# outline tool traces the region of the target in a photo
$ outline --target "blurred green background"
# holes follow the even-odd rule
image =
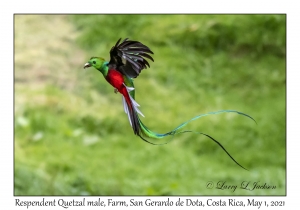
[[[14,191],[15,195],[286,195],[286,15],[15,15],[15,94]],[[109,50],[120,37],[141,41],[152,49],[155,62],[135,80],[137,102],[141,105],[141,110],[146,117],[141,120],[152,130],[162,133],[169,131],[185,121],[199,114],[225,109],[233,109],[249,114],[257,121],[257,125],[251,120],[240,115],[229,113],[205,117],[190,124],[186,129],[204,132],[219,140],[235,159],[251,171],[246,171],[237,166],[220,147],[205,136],[189,133],[176,136],[170,143],[162,146],[154,146],[146,143],[134,135],[122,106],[120,94],[114,94],[113,89],[104,79],[100,73],[93,69],[83,70],[83,66],[91,56],[100,56],[109,59]],[[249,190],[239,189],[243,181],[250,182],[249,187],[255,182],[277,187],[274,189],[261,189]],[[238,190],[217,189],[219,181],[226,182],[225,185],[237,185]],[[215,183],[212,189],[206,188],[209,181]]]

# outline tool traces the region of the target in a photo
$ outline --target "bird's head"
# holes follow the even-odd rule
[[[96,69],[101,71],[105,64],[105,60],[103,58],[97,57],[91,57],[91,59],[84,65],[84,69],[91,67],[97,68]]]

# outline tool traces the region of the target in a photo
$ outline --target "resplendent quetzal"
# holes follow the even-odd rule
[[[84,69],[92,66],[102,73],[104,77],[115,89],[115,93],[120,92],[122,95],[124,110],[128,117],[131,126],[135,134],[145,141],[151,144],[156,144],[145,138],[152,138],[159,139],[181,133],[190,132],[198,133],[208,137],[219,145],[229,156],[236,164],[245,169],[245,168],[238,163],[216,139],[204,133],[192,131],[178,131],[183,127],[192,121],[208,115],[229,112],[240,114],[249,118],[255,121],[251,116],[235,110],[223,110],[199,115],[183,123],[174,129],[164,134],[159,134],[152,131],[143,124],[138,115],[139,114],[144,116],[139,109],[139,105],[135,100],[135,90],[133,80],[135,78],[140,74],[142,70],[150,66],[145,58],[152,60],[154,62],[153,58],[149,55],[154,53],[146,46],[140,42],[124,39],[120,44],[121,38],[120,38],[110,51],[110,60],[109,62],[100,57],[91,57],[89,61],[84,65]]]

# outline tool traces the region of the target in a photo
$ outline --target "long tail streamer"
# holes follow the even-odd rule
[[[143,134],[149,137],[162,138],[168,136],[172,136],[172,138],[168,141],[160,144],[154,143],[144,138],[142,135],[138,134],[140,138],[148,143],[155,145],[161,145],[169,143],[172,139],[173,139],[174,135],[179,134],[190,132],[203,135],[209,138],[220,146],[226,153],[237,165],[246,170],[248,170],[247,169],[237,162],[229,153],[221,143],[209,135],[201,132],[195,131],[186,130],[184,131],[180,131],[178,130],[182,128],[192,121],[193,121],[206,116],[215,114],[228,113],[234,113],[242,115],[251,119],[257,124],[257,123],[254,118],[244,113],[238,111],[232,110],[221,110],[219,111],[206,113],[206,114],[199,115],[181,124],[177,127],[171,131],[164,134],[159,134],[152,131],[145,126],[139,118],[139,120],[141,127],[142,134]]]

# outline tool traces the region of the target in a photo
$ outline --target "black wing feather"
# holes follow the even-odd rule
[[[124,39],[120,44],[121,39],[121,37],[112,48],[110,51],[110,57],[109,68],[113,68],[130,77],[131,78],[136,78],[140,73],[143,69],[145,69],[151,65],[149,63],[145,58],[149,59],[154,62],[154,59],[148,54],[153,54],[153,52],[146,46],[140,42],[138,41],[128,40],[128,38]]]

